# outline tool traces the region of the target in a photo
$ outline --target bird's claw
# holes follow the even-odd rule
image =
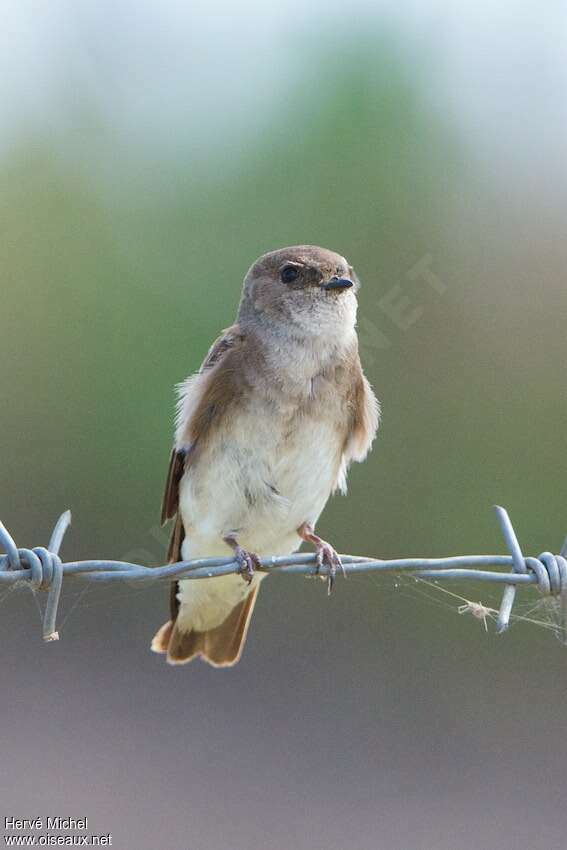
[[[346,577],[346,573],[339,555],[331,545],[322,540],[316,547],[316,574],[319,575],[322,567],[326,565],[328,569],[327,580],[327,591],[330,596],[334,587],[337,569],[340,568],[344,577]]]
[[[332,592],[338,567],[340,568],[344,577],[346,578],[346,572],[339,555],[331,545],[315,534],[314,527],[308,522],[304,522],[297,530],[299,537],[305,541],[314,544],[316,549],[316,560],[315,575],[325,578],[319,574],[324,564],[327,568],[327,586],[329,596]]]
[[[260,560],[258,556],[245,550],[241,547],[237,547],[235,550],[235,558],[238,564],[238,568],[237,572],[241,575],[243,579],[247,584],[251,583],[256,569],[260,567]]]

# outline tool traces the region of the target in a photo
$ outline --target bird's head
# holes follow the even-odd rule
[[[304,333],[317,336],[327,333],[337,334],[340,330],[341,335],[353,331],[356,319],[356,293],[359,287],[359,282],[352,268],[343,257],[329,250],[314,246],[303,245],[279,249],[262,255],[250,268],[245,278],[239,312],[239,321],[244,325],[248,323],[268,324],[280,330],[287,326],[292,333]]]

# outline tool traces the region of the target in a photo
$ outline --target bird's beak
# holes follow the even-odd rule
[[[328,290],[341,289],[345,289],[349,288],[353,286],[353,282],[349,279],[345,278],[340,278],[335,276],[331,278],[327,281],[325,283],[321,284],[321,288]]]

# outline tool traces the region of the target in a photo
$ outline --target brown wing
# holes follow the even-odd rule
[[[356,351],[350,366],[350,380],[348,389],[346,393],[349,413],[348,429],[345,441],[341,463],[334,488],[346,493],[346,475],[349,465],[354,461],[360,462],[364,460],[369,451],[377,431],[380,417],[380,405],[368,381],[363,373],[358,354]]]
[[[351,412],[352,416],[344,453],[346,463],[353,461],[362,462],[368,453],[378,428],[380,413],[380,405],[368,381],[360,368],[360,372],[354,385],[354,390],[351,402]]]
[[[161,512],[162,526],[169,520],[174,520],[167,554],[168,562],[173,563],[181,560],[181,548],[185,535],[182,519],[179,510],[179,486],[184,473],[188,468],[199,444],[213,424],[215,414],[222,410],[223,402],[232,398],[236,373],[234,369],[224,369],[223,364],[228,354],[241,346],[245,339],[238,325],[234,325],[223,332],[211,347],[198,373],[188,379],[181,385],[177,427],[176,444],[171,452]],[[170,606],[173,621],[177,615],[177,583],[173,582],[171,589]]]
[[[169,520],[175,518],[178,508],[179,488],[179,484],[185,470],[187,457],[189,450],[173,448],[171,452],[168,471],[162,504],[161,513],[161,522],[162,526]]]

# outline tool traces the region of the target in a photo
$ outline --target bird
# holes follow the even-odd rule
[[[306,244],[269,251],[254,262],[245,276],[236,321],[215,340],[198,371],[178,385],[175,432],[162,506],[162,524],[172,520],[168,562],[233,554],[239,570],[227,576],[172,582],[169,619],[157,632],[150,647],[176,666],[198,657],[214,667],[231,667],[240,659],[261,582],[267,575],[258,570],[260,557],[291,554],[305,541],[315,546],[317,568],[326,567],[329,593],[341,561],[334,547],[316,534],[316,523],[332,492],[346,492],[347,470],[353,461],[363,462],[371,448],[380,420],[380,405],[361,367],[356,329],[358,277],[345,258],[330,250]]]

